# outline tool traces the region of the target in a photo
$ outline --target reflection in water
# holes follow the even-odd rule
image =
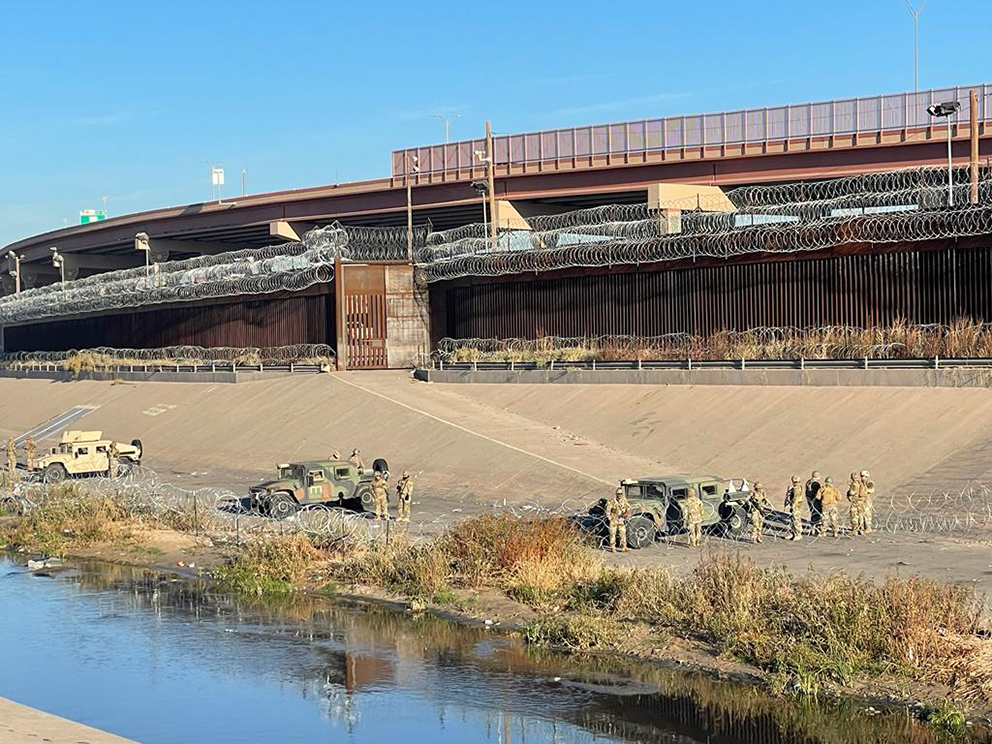
[[[145,741],[202,741],[208,732],[213,741],[313,740],[335,730],[351,733],[355,741],[391,741],[414,736],[426,741],[549,742],[629,741],[634,742],[905,742],[919,744],[938,741],[928,729],[900,711],[870,717],[861,706],[769,697],[753,686],[611,658],[566,657],[427,616],[411,617],[375,607],[355,607],[307,596],[275,603],[237,599],[206,584],[123,567],[86,563],[51,580],[36,578],[0,561],[0,597],[3,601],[0,653],[16,662],[28,659],[35,674],[16,673],[0,676],[0,694]],[[140,702],[108,707],[104,687],[118,691],[127,684],[132,700],[183,706],[181,726],[173,718],[148,716]],[[93,696],[61,695],[56,676],[67,677],[67,690],[92,681]],[[36,625],[58,617],[59,636],[39,636]],[[197,697],[183,694],[188,687],[202,693]],[[37,690],[25,684],[47,679]]]

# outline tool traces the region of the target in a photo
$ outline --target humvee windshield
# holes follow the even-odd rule
[[[302,478],[301,467],[291,465],[286,467],[280,468],[279,473],[279,479],[285,479]]]

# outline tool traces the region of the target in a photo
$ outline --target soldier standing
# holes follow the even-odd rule
[[[847,497],[851,505],[850,512],[851,535],[863,535],[864,527],[863,485],[860,480],[860,475],[856,472],[852,472],[848,490]]]
[[[689,545],[694,546],[699,546],[701,542],[703,515],[703,504],[701,500],[694,489],[692,489],[689,496],[686,500],[684,505],[686,525],[689,533]]]
[[[365,464],[361,454],[360,450],[356,448],[353,451],[349,459],[359,470],[365,470]]]
[[[111,481],[117,480],[119,466],[119,451],[115,442],[112,441],[107,451],[108,463],[108,476]]]
[[[802,541],[802,505],[804,497],[803,489],[800,485],[800,475],[794,475],[791,480],[791,484],[787,491],[784,505],[787,512],[790,516],[791,529],[791,533],[788,539],[794,541]]]
[[[8,438],[6,443],[7,467],[11,480],[16,479],[16,473],[17,461],[15,444],[13,438]]]
[[[607,501],[606,508],[606,516],[608,521],[609,537],[609,552],[615,552],[617,547],[623,552],[628,552],[625,529],[625,524],[630,512],[630,506],[622,487],[617,486],[613,498]]]
[[[863,469],[860,474],[860,479],[863,491],[863,513],[864,533],[869,534],[873,532],[873,500],[875,492],[875,483],[871,480],[869,471]]]
[[[383,475],[377,472],[374,477],[372,485],[374,500],[374,507],[376,519],[388,520],[388,501],[386,481]]]
[[[810,479],[806,481],[805,488],[805,494],[810,516],[811,530],[815,532],[820,523],[822,517],[822,513],[819,493],[823,486],[823,482],[819,471],[814,470],[811,475]]]
[[[763,484],[760,482],[754,482],[754,489],[748,502],[748,508],[750,512],[751,526],[751,538],[753,543],[758,543],[762,542],[762,536],[765,513],[771,506],[767,498]]]
[[[837,537],[839,532],[839,506],[841,499],[841,493],[833,484],[833,478],[828,476],[819,492],[821,509],[821,520],[819,526],[819,535],[824,536],[828,527],[832,530],[833,537]]]
[[[396,487],[398,506],[398,520],[402,522],[409,522],[410,508],[412,500],[412,495],[414,491],[414,481],[409,472],[410,471],[404,470],[401,478]]]
[[[24,442],[24,450],[25,454],[26,468],[29,472],[34,470],[34,465],[37,448],[33,439],[29,435]]]

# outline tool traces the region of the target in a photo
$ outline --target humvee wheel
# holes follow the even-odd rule
[[[44,483],[57,483],[61,482],[67,478],[68,472],[62,464],[58,463],[52,463],[43,470],[42,476]]]
[[[278,520],[283,520],[293,515],[297,510],[297,504],[288,494],[282,493],[276,493],[271,496],[268,505],[268,512],[270,516]]]
[[[140,439],[135,439],[131,441],[131,445],[137,448],[139,453],[138,458],[134,461],[136,465],[140,465],[140,461],[144,454],[143,445]]]
[[[359,510],[365,512],[375,512],[375,498],[371,489],[367,487],[361,487],[355,493],[354,498]]]
[[[721,536],[732,539],[737,539],[744,533],[746,521],[743,508],[739,505],[728,503],[724,503],[719,506],[720,526]]]
[[[642,515],[637,515],[628,520],[626,527],[626,538],[628,546],[635,549],[639,549],[652,544],[656,540],[657,534],[657,528],[654,522],[649,518]]]

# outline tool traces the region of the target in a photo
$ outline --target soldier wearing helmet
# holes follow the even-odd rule
[[[751,528],[751,538],[753,543],[758,543],[762,542],[762,536],[765,514],[771,509],[771,505],[767,498],[763,484],[756,481],[748,503],[748,509],[750,514]]]
[[[414,481],[408,470],[404,470],[401,477],[396,486],[398,506],[398,520],[402,522],[409,522],[410,508],[412,501],[412,495],[414,491]]]
[[[353,463],[359,470],[365,470],[365,463],[362,457],[360,449],[355,448],[349,457],[349,461]]]
[[[615,552],[618,547],[623,552],[628,552],[625,527],[627,519],[630,515],[630,505],[622,486],[618,486],[615,490],[613,498],[607,501],[605,510],[608,524],[608,548],[610,552]]]
[[[819,470],[814,470],[805,484],[805,495],[808,509],[809,509],[811,529],[815,531],[819,525],[822,511],[820,501],[819,492],[824,484]]]
[[[833,536],[837,538],[839,531],[839,506],[841,499],[841,493],[833,483],[832,477],[828,476],[819,492],[821,509],[821,520],[819,524],[819,535],[824,536],[829,527],[832,531]]]
[[[864,512],[864,485],[861,480],[860,474],[856,471],[851,473],[851,477],[848,488],[847,497],[850,503],[850,522],[852,535],[860,535],[864,534],[865,525]]]
[[[869,471],[863,469],[860,473],[860,479],[863,490],[863,504],[864,512],[863,517],[865,534],[869,534],[873,532],[873,522],[874,506],[873,502],[875,491],[875,484],[871,479]]]
[[[791,480],[791,484],[788,488],[786,493],[784,505],[786,510],[790,517],[791,533],[787,539],[794,541],[802,541],[802,506],[804,498],[804,490],[800,484],[801,480],[799,475],[794,475]]]

